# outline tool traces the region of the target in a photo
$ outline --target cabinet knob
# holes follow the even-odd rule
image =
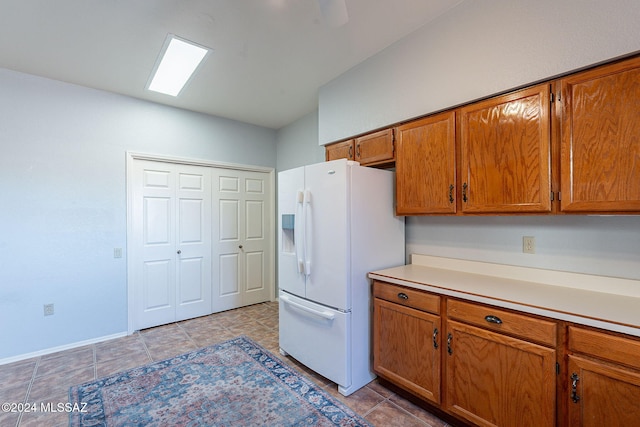
[[[177,254],[181,254],[181,250],[179,250],[178,249]]]
[[[400,299],[404,300],[408,300],[409,298],[407,294],[400,292],[402,293],[398,293],[397,296]]]

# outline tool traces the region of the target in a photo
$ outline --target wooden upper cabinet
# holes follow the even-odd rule
[[[359,137],[354,140],[355,154],[355,160],[364,166],[385,164],[394,162],[394,146],[393,129],[390,128]]]
[[[456,213],[456,207],[455,128],[455,113],[450,111],[405,124],[396,128],[396,215],[408,215]]]
[[[354,149],[353,144],[354,140],[350,140],[344,141],[332,144],[326,146],[325,151],[326,157],[326,161],[330,161],[344,158],[350,160],[354,160]]]
[[[563,78],[560,82],[561,92],[558,107],[561,111],[561,210],[565,212],[613,212],[640,211],[640,56],[632,59],[600,67]]]
[[[550,111],[550,84],[542,84],[533,87],[471,104],[460,109],[459,120],[461,168],[460,173],[461,199],[461,210],[465,213],[530,213],[551,211],[551,183],[550,174],[551,152]]]

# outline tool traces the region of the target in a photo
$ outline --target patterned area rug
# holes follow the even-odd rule
[[[302,377],[272,354],[245,336],[162,361],[143,366],[105,378],[72,387],[69,393],[71,403],[84,410],[70,415],[70,426],[110,426],[228,426],[370,426],[367,422],[308,380]]]

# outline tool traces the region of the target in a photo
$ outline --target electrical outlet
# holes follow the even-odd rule
[[[122,248],[114,248],[114,258],[122,258]]]
[[[46,316],[50,316],[54,314],[54,304],[50,303],[52,304],[45,304],[44,307],[44,315]]]
[[[534,254],[535,254],[535,237],[531,236],[523,236],[523,247],[522,249],[523,253]]]

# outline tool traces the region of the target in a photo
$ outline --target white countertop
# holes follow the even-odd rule
[[[530,268],[428,256],[413,254],[411,264],[368,273],[370,278],[469,300],[605,329],[640,336],[640,281],[636,280]]]

